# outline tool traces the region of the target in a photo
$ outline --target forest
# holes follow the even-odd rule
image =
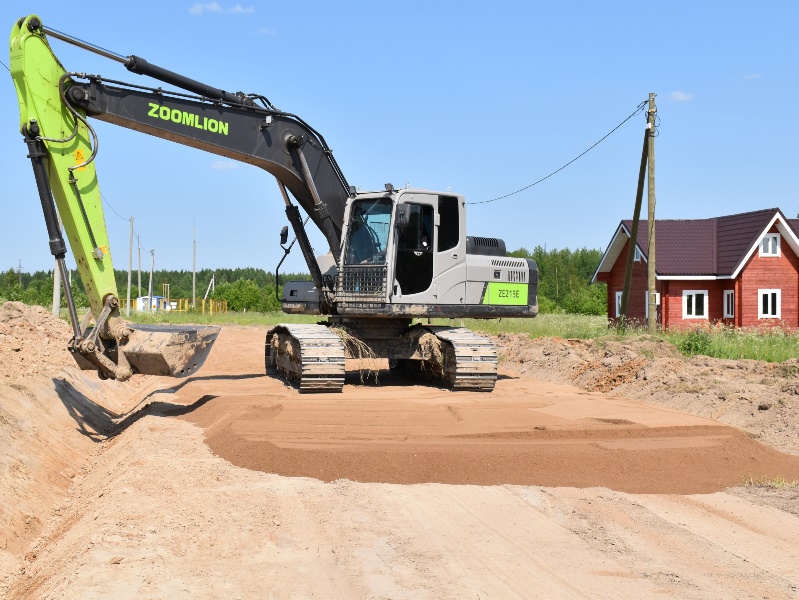
[[[606,284],[590,284],[591,279],[601,260],[602,251],[589,249],[547,249],[537,246],[532,251],[522,248],[509,253],[510,256],[535,259],[539,269],[539,307],[541,313],[562,313],[596,315],[606,315]],[[273,273],[254,267],[229,269],[200,269],[196,275],[196,299],[204,298],[213,275],[216,289],[209,293],[209,297],[228,301],[228,310],[266,312],[281,310],[275,292],[275,278]],[[0,274],[0,301],[18,301],[50,307],[52,303],[53,283],[53,271],[37,271],[33,273],[21,273],[12,268]],[[192,297],[192,271],[158,270],[153,273],[153,294],[174,299]],[[149,273],[141,272],[141,289],[138,284],[138,272],[132,273],[131,298],[148,294]],[[81,281],[76,271],[72,271],[71,287],[78,306],[88,305]],[[127,271],[116,271],[115,276],[121,299],[127,298]],[[280,280],[308,280],[310,275],[299,273],[280,274]]]

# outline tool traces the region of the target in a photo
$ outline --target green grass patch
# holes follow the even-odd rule
[[[742,484],[749,487],[753,487],[775,489],[799,489],[799,480],[789,481],[782,477],[770,478],[764,476],[756,477],[748,475],[744,477]]]
[[[571,339],[591,339],[608,335],[608,321],[605,317],[597,316],[566,314],[541,314],[532,319],[496,319],[492,320],[480,319],[433,319],[432,324],[439,325],[462,326],[471,330],[489,334],[510,333],[518,333],[527,334],[530,338],[551,337],[557,337]]]
[[[262,313],[253,311],[241,312],[234,312],[230,311],[211,315],[194,312],[162,311],[158,312],[132,312],[129,318],[130,321],[138,323],[204,324],[227,325],[239,325],[272,326],[279,323],[315,323],[324,318],[317,316],[297,315],[287,314],[280,311]]]
[[[677,347],[683,354],[690,356],[701,354],[716,358],[731,359],[750,359],[771,362],[783,362],[789,359],[799,357],[799,335],[776,328],[765,330],[723,327],[716,326],[705,330],[670,332],[663,334],[666,339]]]

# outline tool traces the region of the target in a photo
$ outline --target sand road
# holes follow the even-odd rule
[[[89,386],[75,386],[66,434],[104,429],[113,417],[118,434],[94,445],[68,489],[59,498],[5,590],[9,598],[642,598],[799,598],[799,510],[792,496],[780,503],[747,489],[724,491],[746,476],[799,479],[799,457],[778,452],[719,422],[608,394],[594,393],[503,372],[493,394],[453,393],[381,373],[380,386],[361,384],[353,371],[343,394],[302,395],[262,374],[264,329],[225,328],[203,370],[194,379],[152,381],[127,394],[115,383],[116,396],[90,398]],[[86,408],[105,401],[104,412]]]

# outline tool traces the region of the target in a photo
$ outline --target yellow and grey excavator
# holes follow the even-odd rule
[[[326,316],[326,321],[315,324],[281,324],[268,330],[265,342],[266,370],[296,381],[299,391],[341,391],[344,382],[345,358],[365,355],[387,359],[391,368],[430,375],[454,389],[492,390],[496,379],[497,355],[491,340],[460,327],[413,324],[421,318],[467,318],[534,317],[537,313],[538,270],[535,261],[508,257],[501,239],[466,236],[465,200],[462,195],[407,188],[362,192],[349,185],[323,137],[299,116],[278,110],[264,95],[226,92],[155,65],[135,55],[121,56],[45,26],[32,14],[16,22],[11,33],[11,71],[19,99],[21,131],[31,160],[53,253],[63,273],[67,246],[57,221],[60,216],[89,300],[95,326],[79,322],[68,285],[64,287],[74,334],[68,347],[81,368],[97,370],[101,377],[123,380],[136,373],[182,377],[194,373],[202,364],[219,332],[217,327],[157,326],[130,323],[122,320],[94,162],[99,143],[89,117],[260,167],[275,177],[291,225],[313,280],[285,283],[282,299],[283,312]],[[171,91],[65,70],[52,51],[47,38],[59,39],[123,64],[128,71],[150,77],[182,90]],[[299,207],[324,235],[329,252],[315,257]],[[281,230],[281,246],[285,248],[289,230]]]

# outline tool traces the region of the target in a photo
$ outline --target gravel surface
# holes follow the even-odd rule
[[[361,383],[354,369],[342,395],[303,395],[262,374],[264,328],[225,328],[201,373],[184,381],[138,376],[123,385],[76,370],[64,348],[70,328],[40,309],[9,303],[0,307],[0,598],[611,598],[672,597],[799,598],[799,494],[798,489],[734,485],[747,476],[773,481],[799,479],[793,366],[680,357],[670,346],[646,338],[620,343],[497,336],[502,359],[497,388],[493,394],[454,393],[381,374],[379,387]]]

